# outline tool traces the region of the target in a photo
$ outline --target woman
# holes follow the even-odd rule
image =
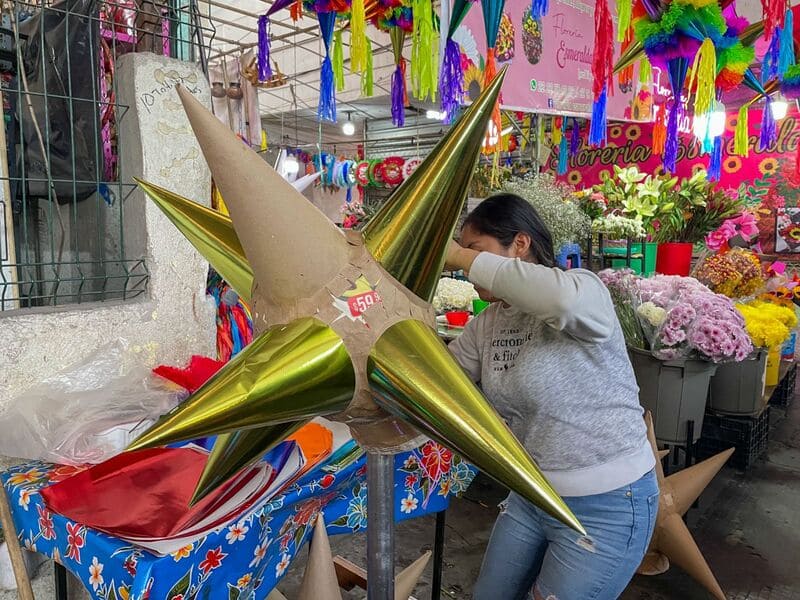
[[[475,600],[523,600],[531,595],[537,600],[613,600],[622,593],[645,554],[653,530],[658,504],[658,487],[654,472],[655,458],[647,439],[635,378],[609,293],[596,275],[586,270],[557,270],[550,233],[530,204],[518,196],[500,193],[485,200],[466,219],[459,244],[453,242],[448,253],[448,268],[465,270],[482,298],[493,303],[466,327],[462,335],[449,347],[474,381],[479,381],[485,394],[537,462],[549,481],[588,531],[584,538],[512,492],[504,503],[493,530],[473,596]]]

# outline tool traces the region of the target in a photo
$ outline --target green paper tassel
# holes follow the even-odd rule
[[[621,42],[625,41],[627,33],[631,23],[632,5],[632,0],[617,0],[616,5],[617,5],[618,21],[617,41]]]
[[[352,0],[351,8],[350,27],[351,32],[350,45],[350,57],[351,61],[350,68],[351,72],[356,73],[361,73],[366,67],[367,58],[366,37],[366,21],[364,0]]]
[[[746,157],[749,155],[749,132],[748,121],[749,105],[745,104],[739,109],[736,128],[735,127],[734,148],[734,154],[739,156]]]
[[[361,74],[361,90],[362,96],[367,97],[373,96],[373,63],[371,42],[369,38],[365,38],[366,62]]]
[[[438,86],[438,67],[439,63],[438,50],[438,40],[433,23],[433,12],[431,0],[413,0],[412,11],[413,19],[411,74],[412,92],[417,99],[425,99],[429,97],[432,101],[436,101],[436,93]]]
[[[334,43],[332,55],[332,62],[335,86],[337,91],[343,91],[345,86],[344,79],[344,72],[343,49],[341,30],[337,30],[334,35]]]
[[[651,64],[649,60],[645,55],[639,60],[639,82],[643,85],[653,83],[651,82],[652,76],[652,71]]]

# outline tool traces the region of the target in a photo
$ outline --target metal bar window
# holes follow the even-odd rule
[[[203,64],[214,36],[213,24],[201,22],[196,0],[0,0],[0,88],[3,110],[6,153],[0,152],[0,310],[136,298],[146,292],[149,279],[144,247],[134,249],[126,238],[125,205],[135,185],[120,180],[120,151],[126,141],[120,137],[120,126],[131,111],[118,101],[115,67],[118,57],[130,51],[146,51]]]

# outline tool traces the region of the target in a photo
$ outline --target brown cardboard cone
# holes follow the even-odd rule
[[[736,449],[731,448],[708,459],[669,476],[667,480],[672,488],[672,492],[675,503],[675,510],[679,515],[683,516],[724,465]]]
[[[296,600],[342,600],[334,565],[328,537],[322,513],[319,513],[316,520],[306,568],[300,589]]]
[[[659,550],[667,556],[670,562],[680,567],[705,588],[716,598],[720,600],[725,600],[726,597],[683,520],[679,514],[672,512],[660,524],[661,531],[659,535]]]
[[[186,90],[178,85],[177,91],[213,176],[230,212],[235,229],[258,283],[266,287],[261,292],[277,303],[288,302],[311,296],[336,276],[348,260],[348,245],[344,236],[326,216],[285,180],[256,153],[235,136],[229,129]],[[310,261],[308,248],[319,248]],[[305,251],[293,251],[299,247]]]
[[[275,587],[270,593],[267,597],[266,600],[287,600],[287,598],[279,591]]]
[[[725,596],[682,518],[683,515],[725,463],[734,450],[730,449],[705,461],[665,478],[660,460],[656,460],[656,471],[660,490],[659,507],[655,529],[649,550],[637,572],[644,575],[654,575],[664,572],[672,562],[680,567],[718,599],[724,600]],[[647,412],[644,416],[647,428],[648,437],[655,455],[659,456],[651,414]],[[669,560],[658,558],[662,554]]]
[[[660,461],[669,456],[670,452],[669,450],[659,450],[657,454],[657,459]]]
[[[417,584],[429,561],[432,554],[429,550],[395,577],[395,600],[408,600]]]

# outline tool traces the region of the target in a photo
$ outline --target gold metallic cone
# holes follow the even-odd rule
[[[633,41],[621,55],[614,66],[613,71],[615,74],[631,65],[644,55],[644,48],[641,42],[637,41]]]
[[[250,300],[253,283],[253,273],[230,218],[222,214],[156,185],[134,178],[137,183],[195,248],[246,302]]]
[[[443,268],[448,246],[451,240],[466,198],[474,167],[479,157],[492,111],[498,99],[506,68],[504,68],[438,144],[411,176],[395,191],[387,202],[370,221],[364,231],[365,244],[373,256],[384,268],[407,288],[426,301],[432,301]]]
[[[299,421],[285,423],[262,428],[248,429],[220,435],[216,441],[190,501],[190,506],[194,505],[244,468],[258,461],[275,446],[306,424],[310,420],[306,419]]]
[[[245,429],[262,427],[306,419],[343,410],[351,400],[355,389],[355,375],[351,360],[340,337],[329,327],[314,318],[304,317],[285,325],[273,327],[259,336],[185,402],[161,419],[132,444],[127,450],[141,449]]]
[[[459,453],[485,473],[579,532],[585,533],[577,519],[545,479],[527,452],[494,409],[470,380],[432,329],[420,321],[406,320],[392,325],[380,337],[369,354],[368,374],[376,401],[387,409],[409,421],[427,435]]]
[[[265,287],[260,291],[277,304],[290,304],[301,298],[310,297],[336,276],[348,261],[349,246],[343,233],[320,211],[210,112],[183,87],[177,86],[178,93],[212,174],[229,210],[235,229],[258,283]],[[313,261],[308,259],[308,252],[296,252],[291,249],[310,244],[324,250],[315,253]]]

